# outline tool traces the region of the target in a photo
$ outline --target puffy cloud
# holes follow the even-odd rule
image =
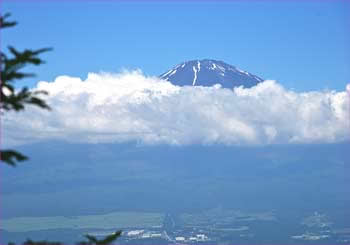
[[[19,113],[9,112],[3,118],[3,143],[10,145],[28,143],[42,140],[61,139],[73,142],[87,142],[91,143],[135,141],[146,144],[208,144],[217,143],[237,145],[244,145],[290,143],[318,143],[339,142],[349,139],[349,99],[346,92],[318,91],[299,93],[286,89],[274,81],[268,80],[248,89],[241,87],[231,90],[222,88],[217,85],[210,87],[179,87],[158,78],[145,76],[139,71],[116,74],[105,73],[89,74],[85,81],[75,77],[61,76],[52,82],[39,82],[36,89],[49,91],[49,96],[45,98],[54,110],[46,111],[29,106],[24,112]]]

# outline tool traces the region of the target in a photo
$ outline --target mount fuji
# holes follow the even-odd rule
[[[204,59],[202,60],[195,60],[187,61],[177,65],[170,70],[160,75],[159,77],[172,83],[179,86],[189,85],[198,86],[212,86],[215,84],[219,84],[223,87],[232,89],[233,87],[242,86],[248,88],[254,86],[259,83],[263,81],[263,79],[257,76],[221,61],[214,60],[210,59]]]

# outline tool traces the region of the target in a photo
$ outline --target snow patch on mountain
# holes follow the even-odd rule
[[[161,79],[169,81],[175,85],[184,86],[212,86],[218,82],[222,87],[227,88],[233,89],[235,87],[242,86],[248,88],[254,86],[263,81],[263,79],[246,71],[240,69],[234,66],[228,64],[221,61],[206,59],[202,60],[197,60],[187,61],[175,66],[174,68],[160,75]]]
[[[195,66],[192,67],[194,72],[194,77],[192,85],[194,86],[196,82],[197,78],[197,71]]]

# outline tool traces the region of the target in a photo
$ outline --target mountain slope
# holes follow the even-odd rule
[[[202,60],[193,60],[181,63],[176,66],[172,69],[160,75],[160,79],[161,78],[170,82],[176,85],[183,86],[187,85],[200,86],[211,86],[215,84],[219,84],[223,87],[232,89],[234,87],[240,86],[242,85],[247,88],[254,86],[259,83],[263,81],[263,79],[257,76],[233,66],[220,61],[208,59],[204,59]]]

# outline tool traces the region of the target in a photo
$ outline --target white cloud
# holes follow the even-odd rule
[[[155,77],[146,77],[139,71],[116,74],[103,73],[99,74],[89,74],[85,81],[75,77],[63,76],[57,77],[54,82],[39,82],[36,89],[49,91],[49,96],[45,98],[54,110],[46,111],[31,107],[20,113],[6,113],[3,119],[3,143],[10,145],[27,143],[51,139],[62,139],[72,142],[119,142],[136,141],[147,144],[165,143],[170,144],[205,144],[218,143],[238,145],[289,143],[318,143],[339,142],[349,139],[349,99],[346,92],[322,91],[299,93],[286,89],[276,82],[269,80],[249,89],[240,87],[233,90],[225,89],[219,86],[207,87],[179,87]]]

